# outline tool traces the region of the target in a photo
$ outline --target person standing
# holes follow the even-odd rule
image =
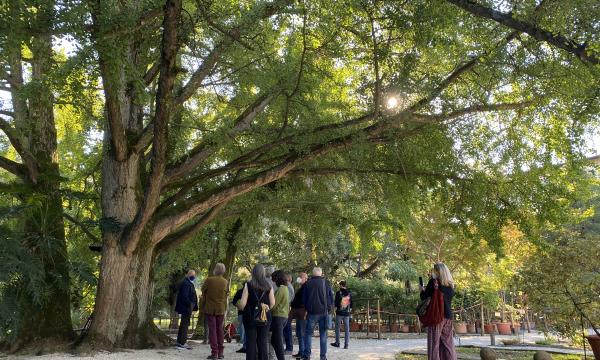
[[[320,339],[320,360],[326,360],[327,346],[328,314],[333,305],[333,293],[329,284],[323,276],[321,267],[315,267],[313,270],[313,277],[306,283],[303,295],[303,299],[307,313],[307,321],[305,339],[305,345],[302,359],[310,359],[311,354],[312,338],[314,328],[318,323]]]
[[[243,310],[243,320],[245,329],[246,341],[246,360],[268,360],[268,336],[271,319],[271,313],[270,309],[275,305],[275,298],[273,290],[270,284],[266,281],[264,265],[256,264],[252,270],[252,276],[251,281],[247,282],[244,287],[241,298],[238,302],[237,308]],[[255,321],[255,310],[264,311],[268,321],[265,324]]]
[[[308,276],[305,272],[301,272],[296,280],[296,281],[299,286],[298,291],[296,291],[295,295],[291,304],[290,319],[294,319],[296,322],[296,336],[298,340],[299,350],[297,354],[293,355],[294,358],[301,358],[303,355],[305,346],[306,322],[306,311],[303,300],[304,286],[308,279]]]
[[[352,304],[352,296],[347,287],[346,281],[340,281],[339,285],[340,289],[336,292],[335,297],[336,316],[335,325],[335,342],[330,345],[336,347],[340,347],[340,322],[341,324],[343,321],[345,334],[344,341],[344,349],[348,349],[350,334],[349,328],[350,326],[350,319]]]
[[[246,353],[246,341],[245,330],[243,322],[243,311],[238,308],[238,324],[237,331],[240,336],[240,342],[243,347],[236,351],[236,353]],[[237,304],[241,298],[245,284],[245,282],[236,292],[232,300],[232,305],[237,306]]]
[[[272,279],[272,275],[275,271],[275,266],[273,265],[269,265],[265,267],[265,275],[267,282],[272,286],[274,293],[277,289],[277,287],[275,283]]]
[[[283,330],[284,337],[285,343],[285,355],[293,355],[293,343],[291,323],[292,323],[292,319],[289,317]],[[286,285],[288,289],[290,305],[291,307],[291,303],[294,298],[295,292],[294,288],[292,284],[292,277],[288,274],[286,274]]]
[[[176,346],[179,348],[193,349],[189,346],[186,346],[189,324],[190,326],[190,320],[193,312],[198,310],[198,306],[197,295],[195,289],[194,281],[196,277],[196,273],[195,270],[189,269],[185,278],[180,285],[177,294],[175,311],[181,315],[181,320],[179,326]]]
[[[452,320],[453,316],[451,307],[452,299],[455,293],[453,279],[449,270],[445,264],[439,262],[434,265],[431,278],[426,287],[421,286],[420,298],[423,300],[433,296],[436,287],[442,292],[444,301],[444,320],[440,323],[436,325],[427,327],[428,360],[456,360],[457,356],[454,345],[453,338],[453,327]]]
[[[223,323],[226,310],[228,287],[228,282],[223,276],[226,271],[225,265],[221,263],[217,263],[213,271],[213,276],[206,279],[202,287],[203,303],[202,309],[206,317],[208,326],[210,347],[211,347],[211,354],[207,359],[224,359],[224,336]]]
[[[271,339],[271,344],[273,347],[277,360],[284,360],[284,345],[283,330],[288,319],[289,311],[289,291],[286,285],[286,276],[284,272],[279,270],[272,273],[272,279],[277,287],[275,294],[275,304],[272,308]]]

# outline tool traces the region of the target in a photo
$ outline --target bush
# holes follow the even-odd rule
[[[378,279],[366,280],[368,279],[348,278],[348,286],[352,293],[354,299],[379,298],[381,308],[389,312],[413,314],[418,303],[419,299],[418,292],[413,291],[407,294],[406,290],[402,283],[391,281],[386,281]],[[357,301],[354,305],[355,308],[362,308],[366,307],[366,301]],[[371,307],[375,307],[377,304],[371,304]]]

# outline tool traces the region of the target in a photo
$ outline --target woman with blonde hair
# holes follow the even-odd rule
[[[436,325],[427,327],[428,341],[428,360],[456,360],[457,358],[453,341],[453,326],[452,322],[453,316],[451,308],[451,304],[454,293],[454,284],[452,276],[447,266],[441,262],[437,262],[434,266],[430,279],[426,287],[421,286],[421,291],[420,296],[422,300],[433,296],[436,287],[442,292],[444,301],[444,318],[442,322]]]

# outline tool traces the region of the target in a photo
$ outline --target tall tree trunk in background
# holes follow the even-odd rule
[[[233,268],[235,264],[235,259],[237,252],[238,247],[237,244],[237,236],[242,226],[242,221],[239,217],[233,224],[229,230],[227,234],[226,239],[227,245],[225,255],[223,262],[226,267],[226,272],[225,277],[231,284],[231,280],[233,273]]]
[[[13,350],[23,346],[32,345],[43,349],[39,342],[47,342],[51,347],[56,343],[63,343],[73,338],[73,332],[70,309],[69,266],[65,235],[57,149],[57,135],[54,117],[54,99],[49,74],[54,64],[52,45],[52,34],[55,6],[54,1],[48,1],[38,6],[30,26],[36,30],[35,35],[26,41],[19,36],[24,34],[19,31],[6,42],[5,46],[11,78],[11,91],[13,111],[13,123],[5,126],[9,139],[23,161],[23,172],[22,179],[36,200],[22,213],[22,220],[24,237],[22,243],[27,249],[33,263],[39,263],[43,268],[43,282],[24,286],[35,287],[35,291],[42,295],[36,301],[27,289],[18,292],[17,299],[19,320]],[[28,43],[31,51],[31,71],[29,83],[25,84],[22,53],[23,42]],[[25,10],[23,4],[12,0],[9,4],[9,13],[14,19],[15,30],[21,27],[20,16]],[[29,89],[27,94],[21,93],[21,88],[27,84]],[[25,282],[29,279],[28,274],[24,274]]]

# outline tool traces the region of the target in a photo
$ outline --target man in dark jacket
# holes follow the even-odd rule
[[[191,317],[193,312],[198,310],[198,303],[197,296],[193,282],[195,280],[196,274],[194,270],[189,270],[185,278],[181,283],[177,295],[175,311],[181,315],[181,319],[178,332],[177,343],[178,348],[192,349],[190,346],[185,346],[187,339],[187,335]]]
[[[291,306],[290,317],[296,321],[296,335],[298,339],[299,350],[298,353],[293,355],[294,358],[301,358],[304,353],[304,345],[306,330],[306,312],[303,300],[303,296],[306,282],[308,281],[308,276],[305,272],[301,272],[296,281],[299,287],[294,296]]]
[[[336,292],[335,297],[336,316],[335,325],[335,342],[330,345],[336,347],[340,347],[340,323],[344,322],[345,338],[344,349],[348,349],[349,337],[349,333],[350,319],[352,304],[352,297],[350,292],[347,288],[346,280],[339,283],[340,289]]]
[[[310,359],[312,341],[312,337],[315,325],[318,324],[320,337],[320,360],[326,360],[327,344],[327,335],[329,319],[329,311],[333,305],[333,293],[329,284],[322,275],[322,269],[316,266],[313,270],[313,276],[305,285],[303,296],[303,300],[307,313],[307,325],[305,337],[305,348],[301,359]]]

